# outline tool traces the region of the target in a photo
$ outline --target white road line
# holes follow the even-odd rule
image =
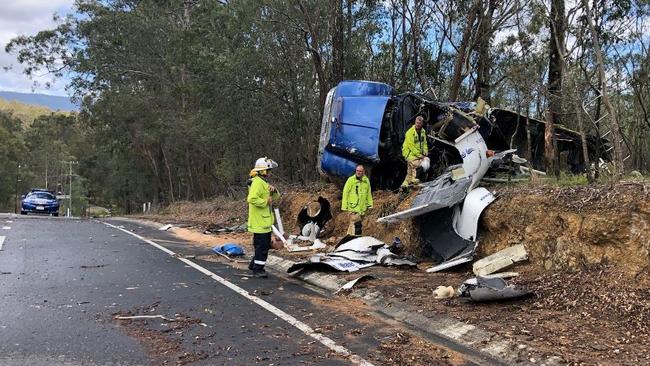
[[[3,229],[5,230],[9,230],[12,228],[9,226],[3,226],[2,230]]]
[[[315,339],[328,348],[342,356],[348,358],[354,365],[375,366],[361,357],[353,353],[344,347],[337,344],[333,340],[314,331],[311,327],[271,304],[257,297],[252,295],[247,291],[223,278],[215,274],[203,267],[185,258],[179,256],[172,251],[156,243],[130,231],[108,223],[103,223],[113,228],[120,230],[137,238],[153,246],[174,257],[225,286],[284,320],[298,329],[306,335]]]
[[[3,248],[4,242],[6,237],[4,236],[0,236],[0,250],[4,249]]]

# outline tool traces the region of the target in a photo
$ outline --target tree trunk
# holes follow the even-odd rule
[[[298,4],[307,26],[307,31],[303,34],[306,47],[312,56],[312,58],[317,76],[319,87],[319,99],[321,110],[321,118],[322,116],[322,107],[324,106],[327,94],[329,90],[329,84],[326,77],[321,55],[320,53],[321,47],[318,35],[315,31],[312,22],[308,13],[301,1],[298,1]]]
[[[343,61],[344,49],[344,31],[343,0],[337,0],[333,2],[334,6],[334,28],[332,36],[332,63],[333,83],[335,84],[343,79],[343,69],[344,65]]]
[[[555,137],[554,130],[554,124],[552,114],[548,109],[545,113],[545,119],[546,121],[544,137],[545,144],[544,145],[544,152],[545,166],[547,173],[552,172],[558,178],[560,174],[559,161],[557,157],[557,141]]]
[[[580,101],[579,100],[574,104],[575,106],[576,119],[578,126],[578,131],[580,135],[582,148],[583,158],[585,166],[585,169],[589,183],[593,183],[594,179],[592,172],[590,158],[589,158],[587,142],[584,127],[582,116],[582,111],[579,105]],[[582,95],[582,93],[578,93],[578,95]],[[577,93],[577,87],[576,90]]]
[[[549,68],[548,79],[549,107],[554,124],[560,123],[560,116],[562,109],[562,100],[563,96],[562,89],[562,82],[564,65],[565,43],[565,7],[564,0],[551,0],[551,6],[549,27],[550,29],[549,52]]]
[[[559,178],[560,170],[560,166],[558,157],[557,144],[555,137],[554,125],[560,122],[559,116],[561,112],[562,102],[562,81],[564,65],[565,23],[564,15],[565,11],[564,0],[551,0],[551,6],[549,24],[550,33],[549,46],[549,72],[548,74],[549,108],[545,117],[547,121],[545,132],[545,157],[547,170],[552,170],[555,176]]]
[[[477,100],[479,97],[483,99],[489,104],[491,100],[490,67],[491,62],[490,49],[493,31],[492,26],[492,21],[493,15],[498,3],[497,0],[488,0],[488,7],[485,13],[481,15],[481,22],[479,32],[480,41],[478,49],[477,76],[475,92],[473,100]]]
[[[405,85],[407,78],[408,69],[410,62],[410,54],[408,44],[408,40],[406,28],[406,16],[408,4],[408,0],[402,0],[402,17],[401,21],[402,41],[402,49],[401,53],[402,59],[402,63],[400,73],[400,84]]]
[[[607,89],[607,81],[603,57],[597,32],[591,14],[591,10],[587,0],[582,0],[582,4],[584,8],[585,17],[588,23],[592,39],[593,50],[596,57],[597,68],[599,75],[602,99],[608,111],[611,122],[611,126],[612,143],[614,152],[615,176],[621,176],[625,171],[621,141],[620,128],[617,114],[611,102]]]
[[[452,81],[450,88],[450,101],[457,101],[459,94],[460,86],[463,80],[463,68],[467,55],[471,37],[473,26],[480,8],[481,0],[475,0],[467,16],[467,22],[465,26],[454,64],[454,71]]]

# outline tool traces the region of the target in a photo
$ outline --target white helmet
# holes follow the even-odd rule
[[[279,165],[276,162],[271,159],[266,158],[268,157],[263,157],[258,159],[257,159],[255,163],[255,167],[251,170],[256,171],[261,171],[275,168]]]

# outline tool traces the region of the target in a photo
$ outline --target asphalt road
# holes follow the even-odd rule
[[[138,365],[181,364],[204,365],[344,365],[365,362],[382,365],[386,355],[378,346],[403,331],[387,324],[365,312],[362,306],[350,310],[336,298],[328,298],[285,278],[249,279],[241,276],[242,272],[220,263],[201,261],[184,257],[209,253],[207,249],[183,243],[168,233],[126,222],[110,221],[114,228],[98,221],[39,217],[0,217],[0,242],[5,237],[0,256],[0,365]],[[118,320],[116,316],[161,316],[165,318]],[[156,246],[119,229],[130,230],[162,247]],[[178,254],[172,257],[165,249]]]

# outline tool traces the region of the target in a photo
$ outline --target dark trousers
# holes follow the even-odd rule
[[[271,246],[271,232],[262,234],[254,233],[253,236],[253,242],[255,253],[253,259],[249,265],[249,269],[254,271],[263,270],[268,256],[268,252]]]

